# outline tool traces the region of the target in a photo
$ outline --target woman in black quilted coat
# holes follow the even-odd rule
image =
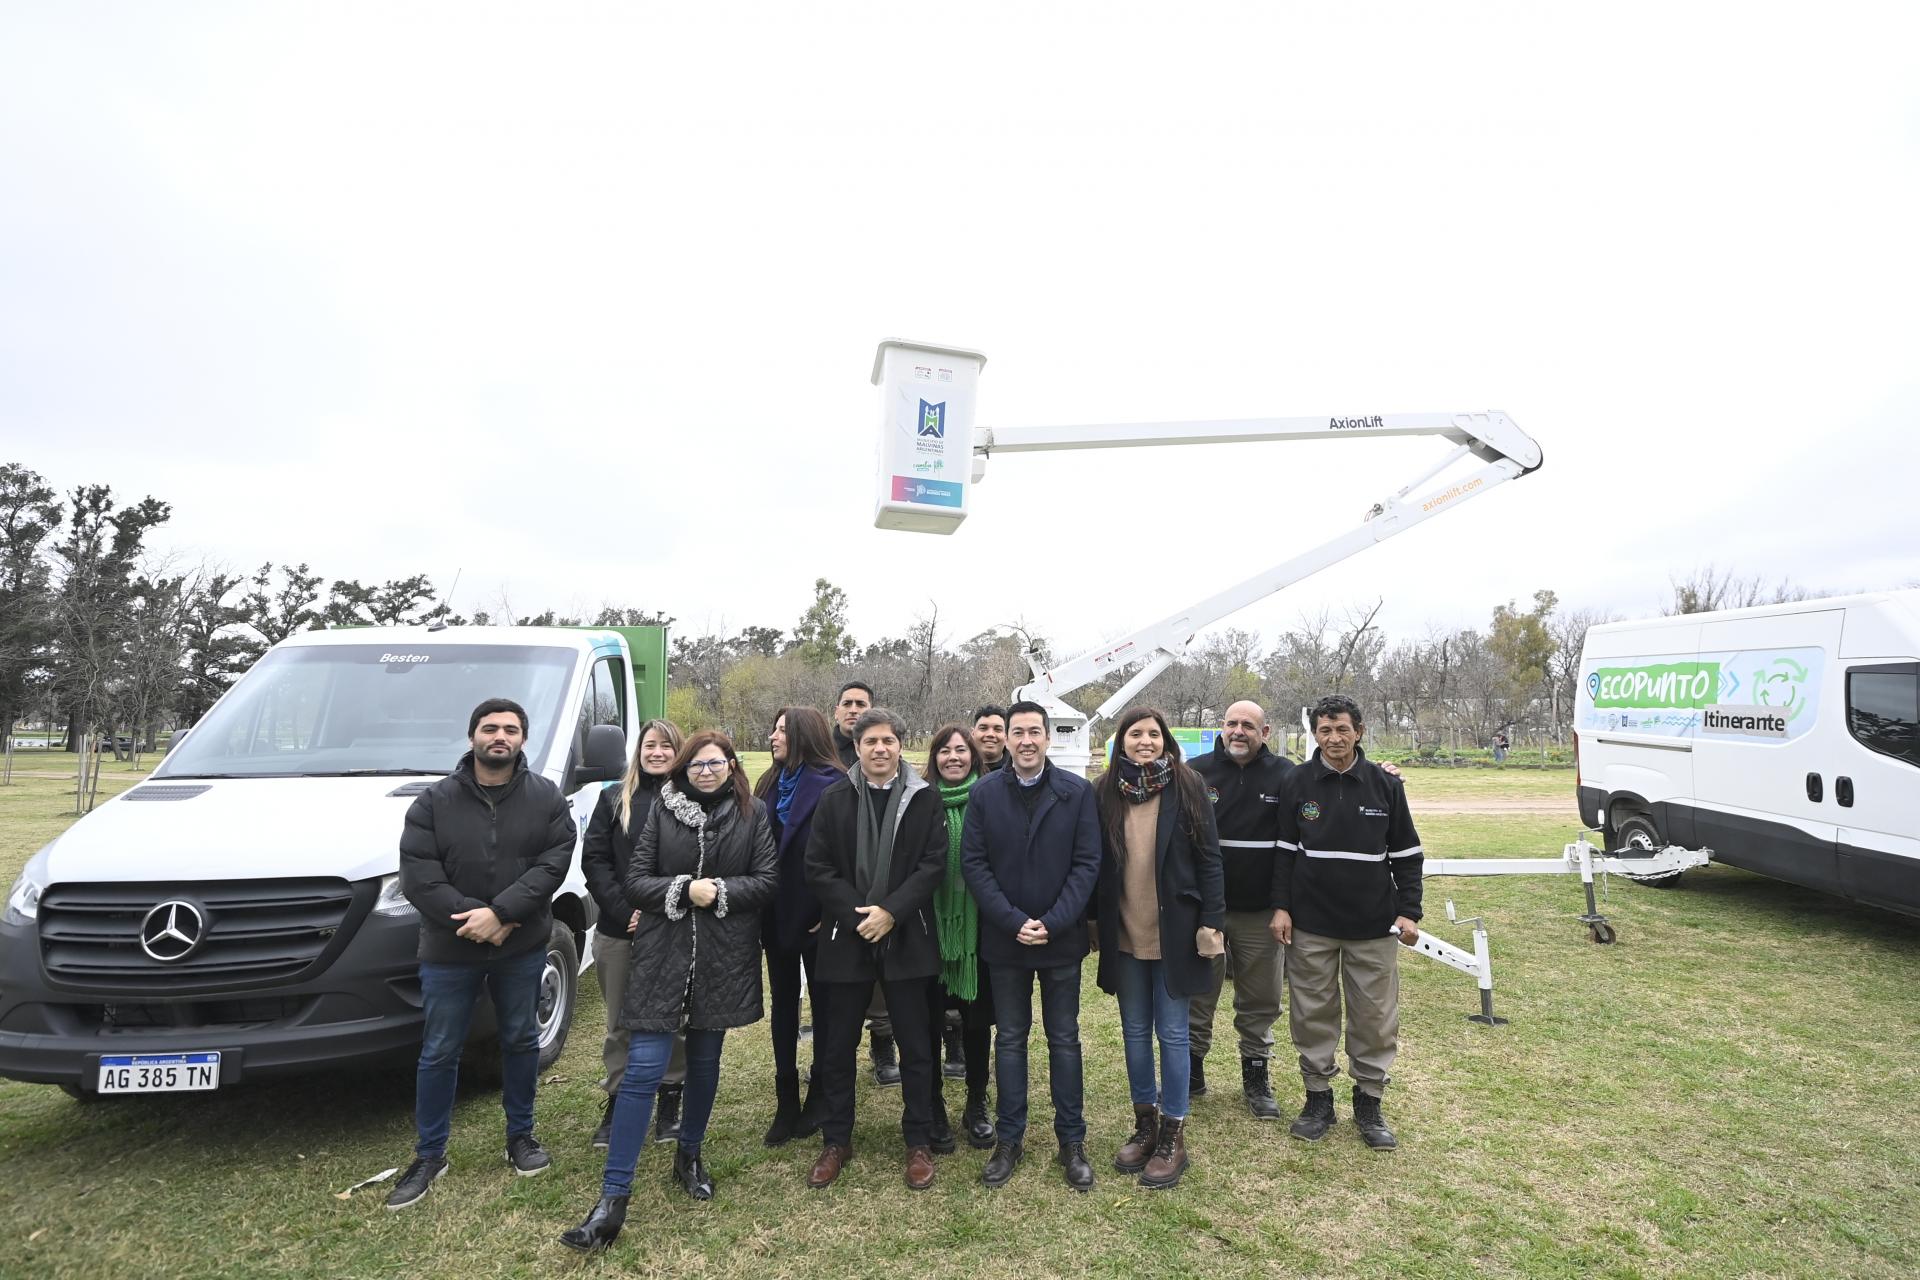
[[[656,1089],[665,1071],[675,1032],[685,1031],[687,1064],[685,1106],[674,1164],[675,1179],[694,1199],[711,1199],[714,1187],[699,1150],[714,1103],[725,1031],[761,1019],[760,912],[775,892],[777,856],[765,807],[753,798],[733,745],[723,733],[705,732],[688,738],[635,846],[625,880],[628,899],[641,912],[619,1024],[631,1032],[629,1060],[615,1108],[600,1201],[582,1224],[561,1237],[562,1243],[579,1250],[605,1249],[619,1234]]]

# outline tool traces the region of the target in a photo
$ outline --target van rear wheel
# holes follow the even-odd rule
[[[1615,822],[1615,851],[1620,857],[1629,859],[1653,857],[1662,851],[1666,846],[1651,818],[1641,813],[1630,813]],[[1636,882],[1659,888],[1671,888],[1677,885],[1683,873],[1677,872]]]

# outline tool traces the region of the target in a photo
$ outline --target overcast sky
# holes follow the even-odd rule
[[[303,559],[330,577],[433,576],[461,611],[628,604],[677,614],[680,629],[793,624],[821,575],[847,588],[858,639],[901,633],[931,596],[951,639],[1021,618],[1068,650],[1117,636],[1346,529],[1445,450],[1438,441],[1346,441],[995,457],[961,532],[945,539],[873,529],[874,344],[893,334],[981,349],[980,425],[1504,409],[1543,446],[1545,467],[1231,619],[1272,638],[1306,609],[1383,596],[1388,631],[1484,623],[1493,604],[1549,586],[1570,604],[1650,614],[1677,577],[1704,563],[1825,588],[1886,587],[1919,580],[1920,7],[1890,5],[932,5],[16,4],[0,11],[0,461],[175,504],[157,545],[238,567]]]

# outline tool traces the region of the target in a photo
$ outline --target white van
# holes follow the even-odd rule
[[[638,714],[628,642],[610,629],[401,627],[300,633],[269,650],[175,745],[151,778],[107,801],[29,859],[0,916],[0,1076],[58,1084],[75,1094],[221,1088],[261,1075],[338,1067],[416,1050],[423,1022],[416,959],[417,914],[398,889],[398,841],[411,800],[466,752],[469,712],[487,697],[511,697],[529,712],[528,766],[564,788],[583,833],[600,789],[623,771]],[[576,859],[555,901],[538,1014],[543,1068],[557,1058],[568,1034],[583,943],[596,913]],[[490,1005],[481,1002],[476,1034],[491,1034]]]
[[[1609,849],[1650,853],[1668,844],[1711,849],[1717,861],[1875,906],[1920,915],[1920,591],[1907,590],[1601,625],[1586,634],[1575,720],[1579,804],[1584,819],[1605,830]]]

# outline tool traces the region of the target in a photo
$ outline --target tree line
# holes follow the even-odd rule
[[[945,630],[939,602],[927,599],[902,634],[859,644],[850,632],[847,593],[823,577],[815,581],[812,600],[791,625],[680,633],[669,614],[625,605],[606,605],[590,615],[491,613],[455,614],[424,573],[377,583],[325,576],[306,563],[265,563],[249,574],[207,564],[187,565],[151,544],[173,513],[170,504],[150,496],[124,503],[105,485],[79,485],[62,494],[21,464],[0,464],[0,732],[25,719],[54,726],[70,750],[102,735],[118,756],[151,751],[167,730],[193,723],[266,649],[301,630],[348,625],[663,625],[671,629],[669,715],[687,729],[721,727],[749,750],[758,747],[780,706],[829,706],[845,679],[864,678],[918,737],[1007,696],[1030,678],[1029,654],[1043,665],[1058,657],[1044,632],[1021,621],[958,638]],[[1612,615],[1562,607],[1555,592],[1541,588],[1525,603],[1496,604],[1483,627],[1429,627],[1395,640],[1379,625],[1382,599],[1307,614],[1268,642],[1255,632],[1227,627],[1204,637],[1142,694],[1181,725],[1213,725],[1230,702],[1252,697],[1283,727],[1323,693],[1346,692],[1368,709],[1370,733],[1410,746],[1485,745],[1497,731],[1519,742],[1564,743],[1571,723],[1581,647],[1587,628]],[[1770,585],[1711,565],[1674,584],[1665,612],[1692,612],[1808,596],[1789,584]],[[1068,696],[1081,710],[1092,711],[1127,678],[1119,671]]]

